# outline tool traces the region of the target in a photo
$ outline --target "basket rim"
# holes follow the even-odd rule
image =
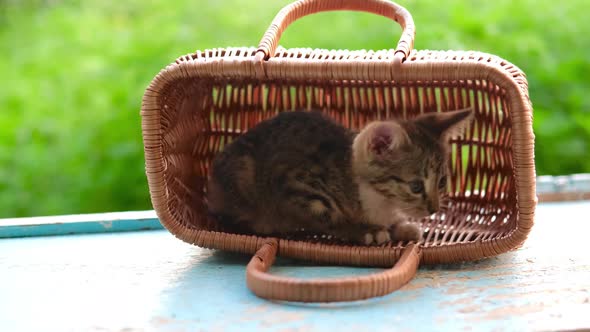
[[[306,80],[390,81],[423,84],[431,82],[482,80],[488,81],[505,90],[507,101],[511,109],[513,144],[513,166],[517,199],[517,213],[516,228],[504,237],[490,240],[422,247],[423,252],[422,263],[439,263],[475,260],[500,254],[516,248],[525,241],[534,223],[534,215],[537,202],[534,157],[534,136],[532,126],[532,106],[528,93],[528,86],[525,75],[517,66],[497,56],[477,51],[412,51],[406,62],[400,65],[392,61],[394,50],[372,51],[357,51],[310,49],[278,49],[275,57],[259,62],[254,61],[255,48],[217,48],[182,56],[159,72],[151,82],[143,97],[141,111],[146,171],[152,204],[163,226],[175,236],[185,242],[207,248],[241,252],[252,254],[268,240],[264,237],[215,232],[190,228],[176,222],[170,213],[165,198],[164,166],[161,157],[161,149],[158,100],[160,92],[180,80],[195,78],[222,78],[226,79],[251,78],[262,82],[272,80]],[[278,239],[279,245],[278,255],[327,263],[380,266],[391,266],[401,255],[402,246],[381,247],[344,246]]]

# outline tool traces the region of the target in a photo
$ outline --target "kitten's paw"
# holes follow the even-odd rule
[[[402,223],[392,227],[392,239],[400,241],[412,241],[418,243],[422,238],[422,234],[423,234],[422,230],[418,224],[407,222]]]
[[[366,245],[370,245],[372,244],[374,239],[373,234],[369,233],[366,233],[364,236],[364,244]]]
[[[390,241],[391,239],[389,232],[385,230],[381,230],[371,233],[366,233],[364,236],[364,241],[365,245],[377,244],[378,245],[385,243]]]
[[[376,244],[382,244],[390,241],[391,239],[389,232],[386,230],[381,230],[377,232],[376,232],[374,236]]]

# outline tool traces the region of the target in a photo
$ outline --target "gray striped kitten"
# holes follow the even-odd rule
[[[442,192],[446,191],[447,165],[450,137],[461,133],[471,117],[471,109],[450,112],[425,114],[409,121],[378,121],[369,123],[357,135],[318,112],[284,112],[259,124],[237,138],[215,157],[207,190],[208,212],[222,225],[238,232],[268,236],[289,236],[304,231],[316,234],[324,234],[350,243],[370,245],[384,243],[391,240],[420,241],[423,233],[418,225],[407,221],[409,217],[422,218],[439,211]]]

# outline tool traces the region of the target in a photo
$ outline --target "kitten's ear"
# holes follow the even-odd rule
[[[403,128],[398,124],[394,122],[381,122],[373,125],[370,131],[370,138],[368,146],[371,153],[377,156],[382,156],[385,152],[393,150],[408,142],[408,138],[407,134]]]
[[[440,113],[431,113],[420,116],[413,120],[418,125],[426,129],[437,137],[446,140],[451,137],[462,135],[473,118],[473,108],[468,108],[466,109]]]

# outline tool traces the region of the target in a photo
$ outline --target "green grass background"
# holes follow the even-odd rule
[[[290,1],[234,0],[207,1],[167,0],[141,1],[137,0],[33,1],[0,0],[0,217],[7,217],[147,209],[151,208],[144,170],[139,111],[144,90],[156,73],[178,56],[200,49],[230,46],[255,46],[277,11]],[[590,44],[589,1],[511,0],[399,0],[412,13],[417,26],[416,49],[478,50],[498,55],[519,66],[527,75],[535,111],[536,157],[538,174],[563,174],[590,171]],[[281,44],[286,47],[307,47],[357,49],[375,49],[394,48],[401,29],[387,19],[363,13],[338,12],[313,15],[297,22],[284,34]]]

